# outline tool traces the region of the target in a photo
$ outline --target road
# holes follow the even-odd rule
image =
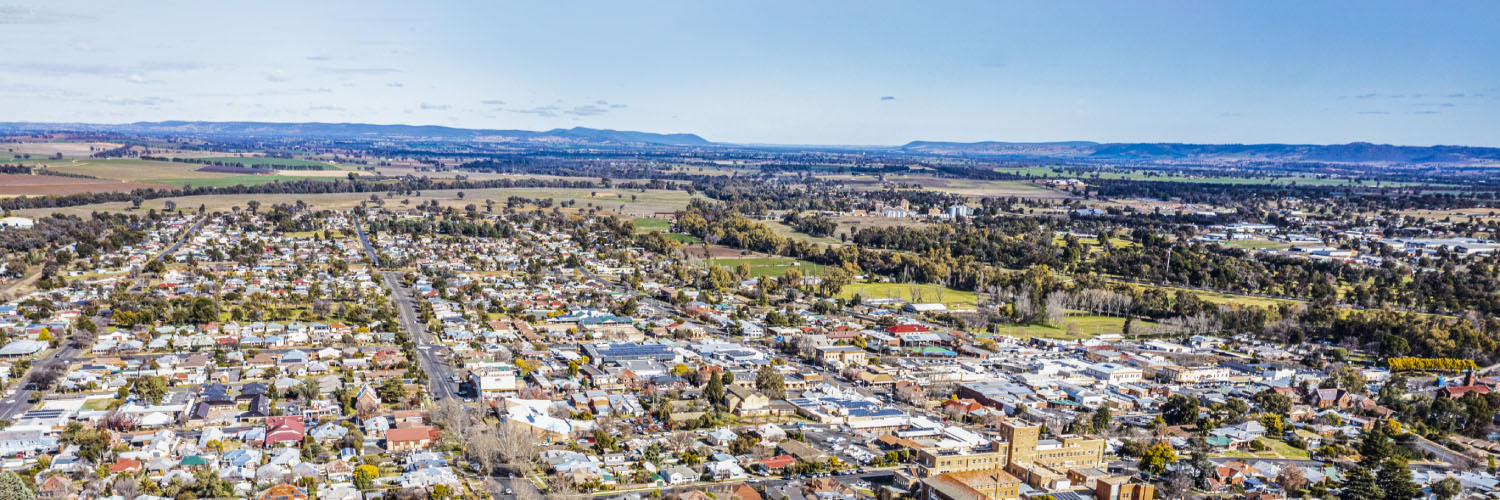
[[[152,257],[149,261],[159,259],[164,256],[172,254],[187,240],[189,236],[197,233],[208,219],[206,216],[197,219],[194,224],[180,234],[174,243],[166,249]]]
[[[384,283],[391,292],[398,309],[398,318],[403,328],[416,345],[419,365],[428,377],[428,393],[436,400],[459,397],[457,384],[450,380],[455,374],[453,367],[445,360],[439,358],[438,354],[443,348],[433,342],[431,335],[416,310],[416,304],[406,288],[402,285],[396,272],[386,271],[380,273]],[[380,262],[367,234],[363,231],[361,222],[356,219],[353,223],[362,246],[373,264],[378,267]]]
[[[1419,435],[1415,433],[1410,433],[1416,438],[1414,443],[1416,447],[1426,452],[1431,453],[1444,463],[1452,465],[1455,468],[1464,469],[1473,464],[1477,465],[1479,461]]]
[[[434,400],[458,397],[457,386],[451,379],[455,373],[451,365],[436,355],[443,348],[433,343],[430,333],[416,311],[416,304],[400,281],[396,272],[386,271],[380,273],[387,287],[391,290],[398,309],[398,318],[402,326],[416,345],[419,365],[428,376],[428,388]]]
[[[356,230],[357,235],[371,262],[374,267],[379,267],[379,259],[377,254],[374,250],[367,235],[363,230],[361,221],[355,218],[352,222]]]
[[[31,398],[34,390],[25,389],[27,376],[34,371],[43,370],[55,364],[71,362],[78,350],[65,342],[62,347],[34,361],[31,368],[14,386],[18,388],[14,395],[5,396],[0,402],[0,419],[12,422],[32,408]]]
[[[524,476],[518,469],[513,469],[508,466],[503,465],[496,468],[493,474],[494,478],[485,482],[495,500],[513,500],[520,497],[537,499],[545,497],[532,481]],[[508,488],[512,492],[509,494],[504,493]]]

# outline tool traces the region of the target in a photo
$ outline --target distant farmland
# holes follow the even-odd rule
[[[89,192],[126,192],[142,188],[160,188],[165,186],[110,180],[58,176],[48,175],[0,174],[0,196],[31,196],[75,194]]]
[[[299,168],[304,169],[315,168],[319,170],[338,170],[338,168],[328,163],[308,160],[284,158],[256,157],[205,157],[196,159],[196,161],[207,163],[219,163],[229,165],[236,165],[248,168],[260,168],[273,170]]]

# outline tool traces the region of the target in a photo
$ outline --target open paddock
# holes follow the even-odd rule
[[[64,195],[91,192],[126,192],[142,188],[160,188],[165,186],[140,183],[46,175],[0,174],[0,196],[29,196]]]

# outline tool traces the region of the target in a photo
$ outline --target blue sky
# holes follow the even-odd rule
[[[397,123],[528,129],[580,126],[699,134],[718,141],[794,144],[897,144],[912,140],[1258,142],[1500,145],[1500,2],[1209,2],[835,2],[338,2],[85,2],[64,0],[19,4],[0,2],[0,120],[115,122],[173,119]]]

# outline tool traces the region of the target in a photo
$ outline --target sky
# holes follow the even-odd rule
[[[1270,1],[887,2],[883,1],[539,1],[535,2],[379,1],[135,2],[52,0],[27,4],[0,0],[0,121],[115,123],[166,120],[396,123],[481,128],[541,130],[576,126],[701,135],[709,140],[739,143],[893,145],[915,140],[1260,143],[1373,143],[1500,146],[1500,2]]]

